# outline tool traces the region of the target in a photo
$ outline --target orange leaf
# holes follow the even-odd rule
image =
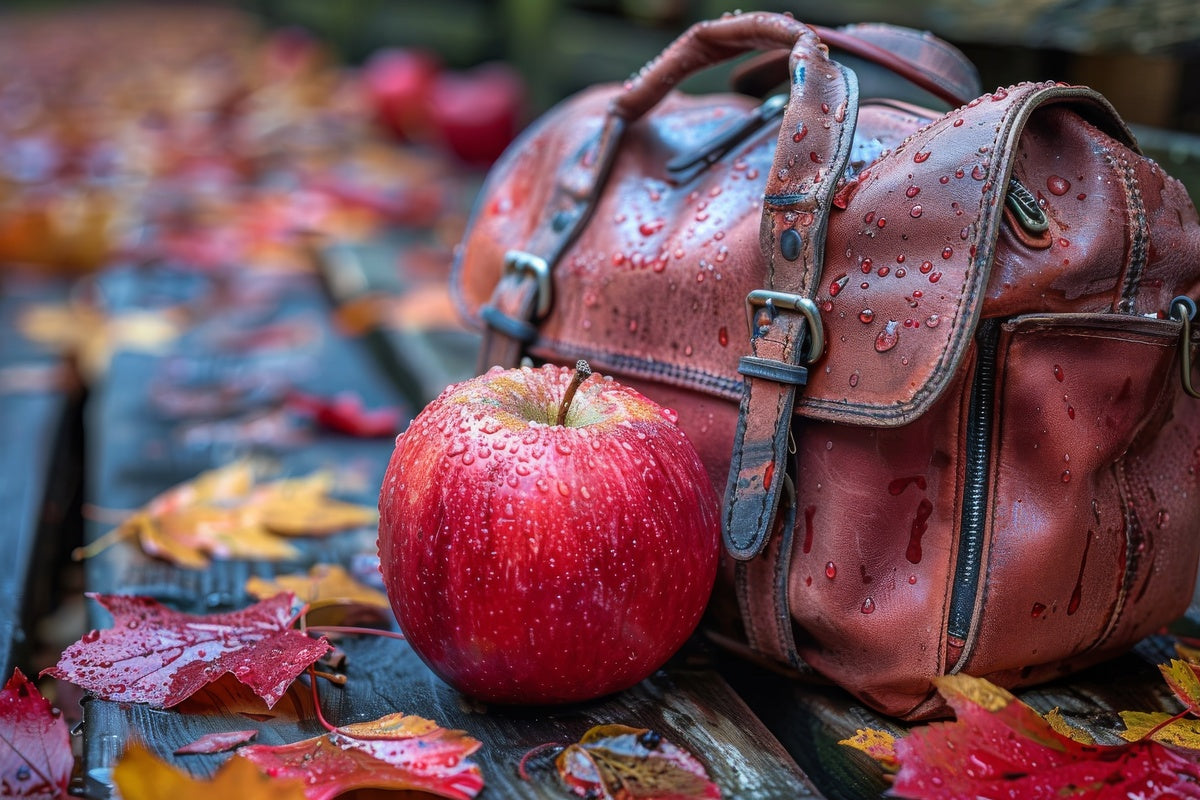
[[[214,797],[236,797],[240,800],[305,800],[302,782],[291,778],[268,777],[260,773],[253,764],[243,759],[230,758],[218,771],[211,781],[198,780],[160,760],[139,743],[133,742],[126,749],[113,770],[113,780],[123,800],[158,800],[168,797],[172,800],[210,800]]]
[[[424,718],[397,713],[373,721],[344,726],[338,732],[282,746],[254,745],[240,749],[236,756],[249,760],[271,775],[300,778],[304,783],[307,800],[328,800],[352,789],[372,788],[420,790],[456,800],[470,800],[484,787],[481,770],[467,757],[480,748],[480,742],[459,731],[447,730]]]
[[[312,567],[307,575],[278,575],[269,580],[255,575],[246,581],[246,592],[259,599],[265,599],[279,593],[289,592],[295,595],[298,601],[307,604],[306,623],[313,625],[350,624],[349,620],[357,621],[360,616],[372,620],[391,622],[390,604],[385,594],[356,580],[340,565],[318,564]]]
[[[326,473],[257,484],[254,465],[247,461],[239,461],[201,474],[158,495],[111,532],[77,552],[76,557],[90,557],[115,542],[135,537],[145,553],[191,569],[207,568],[212,558],[281,561],[297,558],[300,552],[283,537],[320,536],[373,524],[377,515],[374,508],[348,503],[328,497],[333,482]]]
[[[720,789],[710,780],[704,767],[691,753],[661,738],[655,731],[613,724],[594,727],[585,733],[580,742],[566,747],[557,757],[555,763],[561,777],[576,794],[586,797],[642,798],[646,800],[704,800],[721,797]]]
[[[859,729],[854,736],[840,741],[839,744],[851,747],[865,753],[876,761],[885,769],[892,771],[897,770],[900,766],[895,753],[895,737],[889,732],[876,729]]]

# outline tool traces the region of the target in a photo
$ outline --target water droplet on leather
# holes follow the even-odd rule
[[[927,319],[925,323],[927,327],[932,328],[936,328],[940,323],[940,315],[936,314],[931,314]]]
[[[836,297],[848,282],[848,276],[843,273],[832,281],[829,287],[829,293],[831,297]]]
[[[1035,619],[1041,618],[1047,607],[1041,603],[1034,603],[1031,610],[1031,617]]]
[[[878,277],[886,277],[890,272],[890,268],[886,266],[881,266],[877,272]]]
[[[874,343],[874,347],[876,351],[881,353],[886,352],[894,348],[899,340],[899,323],[895,320],[890,320],[885,326],[883,330],[878,334]]]
[[[920,188],[914,185],[908,188],[905,193],[908,198],[913,198],[917,196],[920,192]]]
[[[875,216],[875,212],[871,211],[866,213],[863,219],[865,224],[869,225],[873,223]]]
[[[960,117],[961,118],[956,118],[952,124],[953,127],[961,127],[964,123],[964,119]]]
[[[922,206],[918,204],[912,207],[910,211],[910,216],[914,218],[919,218],[922,214]]]
[[[973,167],[971,174],[971,177],[976,180],[983,180],[986,176],[986,170],[982,165],[978,164]]]
[[[915,585],[917,582],[917,576],[914,574],[910,574],[907,580],[910,585]]]
[[[872,269],[873,263],[872,259],[868,258],[864,258],[861,263],[860,267],[862,272],[865,274],[870,273]]]
[[[1076,195],[1076,199],[1080,201],[1082,201],[1086,199],[1088,194],[1084,193],[1080,193]]]
[[[876,223],[877,227],[881,229],[886,227],[887,221],[885,217],[879,217]]]
[[[718,340],[719,344],[723,347],[727,346],[729,341],[728,332],[726,327],[722,326],[718,332]]]
[[[1062,196],[1070,189],[1071,185],[1067,179],[1056,175],[1050,175],[1046,181],[1047,188],[1054,196]]]
[[[943,250],[941,254],[942,258],[948,260],[953,256],[953,248],[947,245]]]
[[[866,614],[871,614],[875,609],[875,603],[871,597],[867,597],[863,602],[860,608],[861,613]]]
[[[914,163],[922,163],[926,161],[931,155],[931,151],[919,151],[914,154],[913,159]]]
[[[860,377],[859,373],[856,371],[849,376],[848,381],[850,387],[857,387]]]
[[[828,561],[826,565],[824,571],[827,578],[832,580],[836,577],[837,571],[836,565],[832,561]]]
[[[896,278],[902,278],[906,276],[906,269],[902,268],[898,268],[895,273]]]
[[[1071,479],[1071,472],[1068,468],[1062,472],[1061,477],[1061,482],[1068,483]]]
[[[1169,512],[1165,509],[1160,509],[1157,513],[1156,524],[1159,529],[1165,528],[1169,524],[1170,518]]]
[[[872,309],[866,308],[861,311],[858,316],[861,323],[868,324],[874,320],[874,313]]]
[[[1062,247],[1067,247],[1070,245],[1070,241],[1064,237],[1060,237],[1058,240],[1058,244]]]
[[[942,272],[934,272],[929,275],[929,279],[930,283],[937,283],[942,276]]]
[[[684,352],[685,356],[690,356],[694,353],[693,346],[689,345],[684,348]]]

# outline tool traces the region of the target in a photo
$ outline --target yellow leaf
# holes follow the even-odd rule
[[[1045,714],[1045,719],[1054,731],[1079,743],[1090,745],[1095,744],[1095,738],[1086,731],[1070,724],[1062,715],[1057,707]]]
[[[290,592],[299,600],[308,604],[311,611],[323,606],[343,604],[358,604],[387,609],[391,607],[385,594],[356,580],[340,565],[317,564],[312,567],[307,575],[280,575],[268,580],[254,575],[247,582],[245,588],[248,593],[258,599],[266,599],[279,593]]]
[[[1015,696],[1006,690],[984,679],[974,677],[961,673],[936,676],[933,681],[939,692],[949,700],[960,698],[975,704],[987,711],[997,712],[1016,700]]]
[[[126,749],[113,771],[113,780],[124,800],[160,800],[168,797],[172,800],[210,800],[214,797],[236,797],[240,800],[305,800],[304,785],[299,779],[269,777],[261,773],[250,761],[240,758],[231,758],[225,762],[211,781],[199,780],[159,759],[139,743],[133,742]]]
[[[1177,720],[1155,732],[1151,738],[1159,743],[1200,752],[1200,721],[1191,717]],[[1158,726],[1171,719],[1173,715],[1162,712],[1145,712],[1123,711],[1119,713],[1126,729],[1119,734],[1128,741],[1137,741],[1144,738]]]
[[[1169,664],[1159,665],[1159,669],[1168,684],[1179,700],[1187,706],[1192,713],[1200,714],[1200,680],[1195,671],[1195,667],[1183,660],[1175,659]]]
[[[261,484],[256,483],[255,466],[246,460],[205,472],[156,496],[111,532],[76,553],[77,558],[91,557],[117,541],[136,537],[145,553],[191,569],[207,568],[212,558],[276,561],[295,559],[300,553],[285,537],[321,536],[376,523],[376,509],[329,498],[332,479],[324,473]]]
[[[1175,644],[1175,649],[1178,656],[1191,664],[1196,664],[1200,665],[1200,648],[1177,641]]]
[[[92,378],[104,373],[113,352],[121,350],[152,352],[161,352],[180,335],[181,327],[169,311],[137,311],[109,317],[91,306],[77,302],[68,305],[52,304],[33,305],[23,311],[18,320],[18,327],[27,338],[75,358],[79,363],[84,374]]]
[[[896,738],[889,732],[876,729],[859,729],[854,736],[840,741],[839,744],[859,750],[872,758],[887,770],[894,771],[899,769],[900,764],[894,749]]]

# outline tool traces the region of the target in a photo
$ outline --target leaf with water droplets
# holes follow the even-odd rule
[[[282,746],[253,745],[239,750],[237,756],[250,761],[271,776],[302,779],[307,800],[328,800],[350,790],[370,788],[418,790],[457,800],[470,800],[484,787],[480,767],[468,759],[482,744],[462,732],[444,729],[432,721],[417,716],[394,713],[373,721],[343,726],[337,732]]]
[[[1071,725],[1062,715],[1059,708],[1055,707],[1045,714],[1045,718],[1052,729],[1056,732],[1083,744],[1095,744],[1095,739],[1089,732]]]
[[[160,800],[166,796],[174,800],[210,800],[214,797],[235,797],[239,800],[306,800],[301,781],[265,776],[244,759],[231,758],[219,769],[211,781],[201,780],[171,766],[155,756],[141,744],[135,741],[129,745],[113,769],[113,780],[123,800]]]
[[[985,680],[960,674],[940,677],[934,682],[956,714],[956,720],[918,727],[896,742],[895,751],[901,766],[890,793],[900,797],[945,800],[968,797],[1018,797],[1033,800],[1059,800],[1084,797],[1115,800],[1138,796],[1151,797],[1200,798],[1200,766],[1154,741],[1140,741],[1118,746],[1086,745],[1055,731],[1047,720],[1006,691]]]
[[[73,765],[73,760],[67,727],[61,716],[40,693],[37,687],[17,668],[0,693],[0,796],[24,798],[52,798],[65,796]]]
[[[655,731],[619,725],[600,725],[589,730],[578,743],[569,745],[556,758],[556,766],[564,782],[578,795],[586,797],[624,797],[648,800],[696,800],[722,797],[719,787],[710,780],[704,766],[689,752],[663,739]]]
[[[272,706],[281,698],[295,678],[331,648],[325,638],[313,639],[292,627],[297,619],[291,594],[281,594],[239,611],[209,615],[191,615],[174,611],[147,597],[90,594],[113,615],[113,628],[92,631],[64,651],[57,665],[43,672],[76,684],[107,700],[144,703],[163,708],[172,707],[229,672]]]
[[[257,735],[258,731],[253,729],[232,731],[208,733],[185,745],[178,748],[174,751],[174,755],[193,754],[212,754],[232,750],[243,744],[247,743]]]

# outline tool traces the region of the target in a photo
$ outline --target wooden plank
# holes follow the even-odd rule
[[[819,796],[790,756],[715,671],[684,658],[634,688],[600,702],[557,708],[485,708],[463,698],[435,677],[403,642],[386,639],[352,638],[341,644],[349,655],[345,688],[321,686],[322,711],[334,724],[368,720],[401,710],[468,732],[485,743],[477,758],[488,782],[488,797],[524,798],[564,797],[564,789],[545,760],[534,763],[535,781],[523,782],[515,767],[528,749],[547,742],[570,743],[595,724],[616,723],[648,727],[698,755],[728,798],[798,798]],[[214,377],[256,371],[254,357],[218,356],[196,345],[206,340],[197,334],[166,356],[125,353],[114,358],[106,382],[94,392],[89,417],[93,447],[90,471],[93,502],[108,508],[134,508],[171,485],[243,453],[241,447],[189,446],[178,437],[179,423],[156,412],[148,387],[165,374],[201,372]],[[260,743],[278,744],[322,734],[305,691],[288,697],[271,713],[260,702],[247,709],[221,685],[177,709],[159,712],[142,705],[86,700],[82,727],[85,791],[92,797],[108,796],[112,767],[126,741],[135,735],[166,759],[199,775],[211,774],[227,756],[172,756],[174,749],[210,731],[257,728]],[[366,530],[301,544],[305,554],[298,562],[278,565],[221,561],[202,571],[186,571],[152,560],[129,546],[115,547],[89,561],[86,580],[91,591],[145,594],[192,613],[228,610],[250,603],[243,587],[249,575],[299,571],[318,561],[360,566],[374,555],[375,531]],[[326,392],[353,388],[372,404],[389,400],[390,390],[361,350],[329,328],[316,284],[301,281],[288,291],[278,317],[285,320],[311,312],[321,329],[311,385]],[[391,439],[363,440],[323,435],[296,447],[275,447],[270,453],[288,474],[304,474],[323,465],[356,466],[360,484],[342,493],[347,499],[373,504],[392,445]],[[154,293],[141,283],[153,277],[111,275],[108,294],[136,307]],[[92,605],[93,625],[106,626],[103,611]],[[104,533],[104,526],[92,524],[87,535],[91,540]]]
[[[69,285],[62,280],[25,274],[7,266],[0,270],[0,510],[0,547],[7,556],[0,560],[0,670],[6,678],[17,664],[29,670],[30,624],[50,604],[53,578],[48,567],[57,553],[57,543],[78,476],[72,481],[71,471],[60,469],[61,480],[54,486],[49,481],[56,454],[65,443],[63,425],[70,407],[70,376],[59,356],[26,339],[16,328],[20,313],[32,304],[62,301]]]

